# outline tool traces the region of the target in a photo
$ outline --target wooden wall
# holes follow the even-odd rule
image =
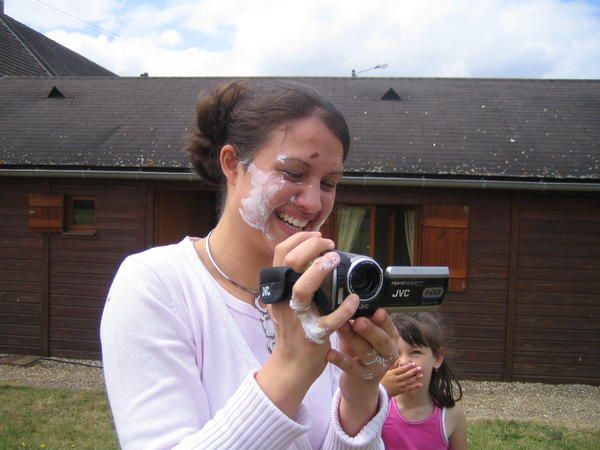
[[[368,188],[342,186],[338,195],[339,203],[417,206],[428,204],[453,204],[469,206],[469,253],[467,288],[465,292],[449,293],[442,308],[452,338],[449,344],[453,364],[465,378],[600,384],[600,328],[598,318],[600,307],[600,200],[589,194],[534,193],[482,190],[441,190],[394,188]],[[155,202],[161,189],[172,188],[173,184],[147,185],[143,183],[50,180],[0,179],[0,352],[79,357],[99,357],[98,326],[106,292],[121,260],[127,255],[151,246],[155,241]],[[97,232],[96,236],[79,236],[62,233],[49,234],[29,231],[27,225],[27,197],[32,192],[96,196]]]
[[[349,204],[381,204],[411,206],[427,204],[464,204],[469,206],[469,253],[467,289],[464,293],[449,293],[441,309],[451,338],[449,345],[453,365],[463,377],[477,379],[600,384],[600,204],[600,200],[592,194],[526,193],[480,190],[435,190],[396,188],[372,188],[342,187],[337,201]]]
[[[44,354],[43,342],[40,338],[41,328],[47,323],[44,319],[46,308],[45,300],[47,293],[47,259],[43,257],[47,250],[48,240],[40,233],[35,233],[28,230],[28,194],[47,190],[47,183],[34,180],[16,180],[0,179],[0,353]]]
[[[122,259],[128,254],[142,250],[148,245],[146,237],[146,198],[145,185],[140,183],[110,183],[78,181],[46,181],[35,183],[22,179],[10,181],[3,179],[0,183],[0,282],[0,351],[4,352],[87,358],[98,358],[100,354],[98,327],[108,287]],[[95,235],[70,233],[49,233],[28,230],[28,193],[92,196],[96,198],[96,231]]]
[[[126,255],[143,250],[146,246],[145,234],[146,218],[145,186],[140,183],[106,184],[73,182],[53,183],[51,193],[58,194],[96,197],[96,232],[93,236],[65,233],[52,234],[50,240],[49,331],[48,335],[50,355],[84,358],[97,358],[100,353],[98,327],[108,288],[119,265]]]
[[[527,194],[520,197],[518,241],[518,267],[516,309],[514,327],[514,348],[512,354],[512,380],[535,380],[545,382],[560,382],[567,380],[579,383],[600,384],[600,196],[555,195]]]

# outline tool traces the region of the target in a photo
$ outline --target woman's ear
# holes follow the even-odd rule
[[[440,347],[436,355],[435,356],[434,368],[437,369],[441,366],[444,360],[445,356],[445,349],[442,347]]]
[[[226,177],[228,184],[235,185],[237,179],[239,162],[237,152],[235,148],[231,145],[227,144],[221,148],[219,156],[221,168],[225,177]]]

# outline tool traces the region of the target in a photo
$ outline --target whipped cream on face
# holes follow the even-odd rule
[[[253,163],[248,166],[247,172],[251,175],[251,183],[252,187],[247,197],[242,199],[239,211],[242,218],[248,225],[261,231],[266,234],[266,224],[273,210],[271,206],[271,202],[276,195],[284,188],[285,181],[281,175],[274,171],[268,172],[263,171],[258,168]]]

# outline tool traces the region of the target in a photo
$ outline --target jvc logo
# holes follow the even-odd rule
[[[270,297],[271,293],[270,290],[270,286],[266,285],[268,286],[262,286],[262,291],[261,296],[265,298],[266,298]]]
[[[393,298],[408,297],[410,296],[410,289],[397,289],[392,295]]]

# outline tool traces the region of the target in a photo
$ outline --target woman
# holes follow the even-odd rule
[[[351,294],[335,312],[320,318],[311,302],[314,293],[339,261],[332,241],[322,237],[318,230],[331,211],[350,141],[346,122],[333,105],[306,86],[289,83],[257,83],[231,82],[200,99],[197,105],[197,128],[188,147],[195,169],[207,181],[221,185],[221,216],[215,229],[204,239],[186,238],[179,244],[153,249],[127,258],[119,269],[110,291],[102,320],[101,335],[107,391],[122,448],[144,449],[159,448],[381,448],[380,431],[387,412],[387,396],[378,383],[397,356],[398,335],[387,313],[381,309],[372,317],[349,321],[358,306],[358,298]],[[271,266],[287,266],[304,273],[294,285],[290,301],[264,307],[258,296],[259,270]]]

